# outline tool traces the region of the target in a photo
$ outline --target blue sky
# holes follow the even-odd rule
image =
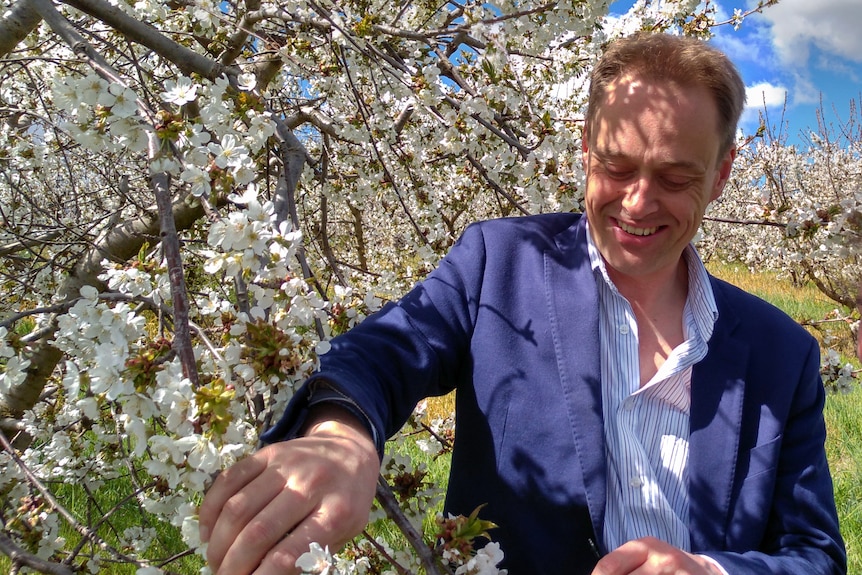
[[[850,101],[862,99],[862,0],[779,0],[778,4],[746,18],[737,31],[730,25],[719,27],[713,40],[738,66],[748,89],[748,105],[741,127],[747,133],[752,133],[758,126],[758,112],[763,110],[765,103],[771,125],[778,129],[786,97],[785,126],[788,144],[805,144],[804,133],[817,128],[816,111],[822,102],[826,122],[836,126],[850,118]],[[717,20],[729,19],[736,7],[745,11],[757,3],[749,0],[719,0],[713,3],[718,9]],[[611,13],[625,11],[632,1],[622,0],[611,5]],[[862,113],[857,109],[855,117],[862,120]]]

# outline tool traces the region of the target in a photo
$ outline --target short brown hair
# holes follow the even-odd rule
[[[665,34],[641,32],[612,42],[603,54],[591,72],[586,127],[591,127],[597,111],[602,104],[608,87],[611,83],[625,75],[639,75],[651,80],[668,81],[683,86],[702,86],[711,93],[719,116],[719,134],[722,139],[721,153],[726,152],[734,145],[737,127],[746,99],[745,86],[737,69],[725,54],[701,40],[695,38]]]

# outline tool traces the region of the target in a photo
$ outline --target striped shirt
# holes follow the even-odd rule
[[[599,290],[602,395],[607,464],[607,501],[603,539],[607,549],[613,550],[629,540],[653,536],[685,551],[690,551],[688,482],[689,424],[690,391],[692,366],[706,355],[708,342],[717,318],[717,309],[707,273],[693,246],[689,245],[683,254],[688,267],[688,294],[683,317],[684,342],[675,348],[649,382],[641,388],[638,348],[638,327],[631,305],[618,291],[609,277],[603,260],[588,233],[589,255]]]

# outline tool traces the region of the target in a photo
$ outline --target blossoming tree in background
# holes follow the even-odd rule
[[[862,276],[862,148],[862,118],[855,102],[851,102],[849,118],[834,117],[821,108],[816,117],[817,127],[802,134],[802,144],[788,145],[787,129],[782,120],[772,123],[767,115],[762,116],[762,129],[741,144],[733,175],[721,198],[711,205],[704,226],[701,250],[725,260],[740,262],[752,269],[774,271],[788,276],[798,285],[810,283],[839,306],[828,319],[811,318],[825,341],[822,376],[829,389],[847,391],[857,383],[852,366],[843,362],[830,344],[834,334],[855,320],[854,328],[858,328],[856,297]]]
[[[643,28],[707,36],[715,23],[712,8],[690,0],[637,2],[623,18],[608,20],[606,0],[432,3],[373,0],[268,2],[51,0],[7,0],[0,22],[0,345],[0,509],[4,523],[0,549],[20,566],[47,573],[98,572],[123,563],[142,574],[197,572],[202,566],[195,509],[213,474],[255,449],[259,434],[281,411],[298,383],[310,374],[329,340],[403,292],[432,269],[468,223],[483,218],[580,209],[583,189],[579,147],[587,71],[607,40]],[[478,512],[468,517],[433,517],[442,495],[408,454],[424,450],[430,460],[451,448],[452,417],[428,417],[419,410],[382,465],[374,527],[338,555],[314,546],[300,563],[309,572],[494,574],[504,551],[491,544],[476,552],[473,541],[491,529]]]

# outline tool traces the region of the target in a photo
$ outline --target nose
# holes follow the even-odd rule
[[[649,215],[656,211],[658,207],[656,197],[656,193],[657,187],[650,177],[645,175],[633,180],[626,188],[623,192],[622,205],[623,210],[634,219],[641,218]]]

